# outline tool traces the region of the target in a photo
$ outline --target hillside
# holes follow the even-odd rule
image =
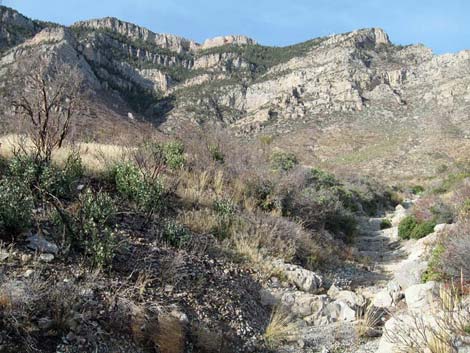
[[[215,123],[230,127],[241,136],[272,135],[276,146],[298,152],[306,163],[321,163],[330,169],[353,165],[368,173],[384,177],[407,179],[432,176],[439,166],[455,164],[468,149],[468,117],[470,101],[470,51],[438,56],[422,45],[396,46],[381,29],[367,29],[316,39],[287,47],[266,47],[249,38],[238,36],[227,36],[208,40],[203,44],[173,35],[157,34],[144,28],[112,18],[79,22],[68,28],[28,19],[11,9],[2,7],[2,46],[0,64],[0,75],[5,76],[18,57],[46,52],[81,68],[87,81],[96,93],[91,116],[99,116],[82,123],[89,139],[104,139],[102,132],[119,125],[124,132],[138,130],[140,125],[127,117],[136,117],[140,121],[150,121],[161,131],[170,134],[181,126]]]

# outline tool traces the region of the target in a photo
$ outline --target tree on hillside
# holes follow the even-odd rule
[[[54,150],[62,147],[70,133],[77,116],[83,108],[84,98],[84,89],[82,77],[77,69],[65,64],[44,59],[37,60],[29,59],[21,60],[18,64],[19,68],[14,76],[15,84],[17,88],[11,95],[11,103],[16,115],[20,117],[24,127],[24,131],[30,139],[33,146],[33,156],[38,163],[49,163]]]

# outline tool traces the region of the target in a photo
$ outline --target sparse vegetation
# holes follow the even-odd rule
[[[277,307],[273,309],[270,321],[266,329],[264,336],[267,346],[273,349],[278,347],[282,344],[294,341],[297,339],[298,329],[298,325],[295,320],[286,310],[281,307]]]
[[[381,230],[388,229],[392,227],[392,222],[388,219],[383,219],[380,224],[380,228]]]

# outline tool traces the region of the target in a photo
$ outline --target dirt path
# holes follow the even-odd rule
[[[397,225],[400,219],[406,212],[404,208],[399,207],[393,212],[388,213],[381,217],[363,218],[359,219],[359,233],[355,244],[359,256],[364,259],[365,266],[352,265],[339,269],[335,275],[339,277],[339,282],[349,283],[349,295],[359,294],[368,300],[372,301],[376,294],[386,289],[395,272],[408,257],[408,253],[403,247],[398,238],[398,229]],[[281,352],[310,352],[375,353],[380,339],[360,339],[357,334],[356,322],[337,321],[320,325],[316,324],[312,326],[304,325],[299,330],[299,342],[284,348]],[[381,229],[381,222],[386,219],[393,221],[394,226],[387,229]],[[329,290],[328,297],[332,295]]]

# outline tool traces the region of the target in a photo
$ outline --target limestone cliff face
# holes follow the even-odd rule
[[[85,21],[75,23],[72,27],[79,28],[85,28],[93,30],[105,30],[119,34],[125,37],[150,43],[162,48],[170,50],[178,53],[192,51],[196,50],[199,46],[196,42],[173,35],[169,34],[157,34],[147,29],[127,22],[121,21],[115,18],[108,17],[108,18]]]
[[[250,38],[236,35],[219,37],[207,40],[201,45],[191,40],[168,34],[158,34],[133,24],[110,18],[78,22],[69,28],[30,20],[11,9],[0,7],[0,77],[4,77],[20,56],[41,54],[56,57],[80,68],[91,87],[113,106],[128,105],[124,109],[143,119],[158,121],[161,129],[169,131],[187,122],[218,121],[232,127],[239,133],[301,134],[304,126],[313,126],[317,130],[322,130],[325,137],[349,132],[345,126],[359,134],[364,127],[374,127],[380,134],[386,123],[396,127],[406,126],[408,130],[425,130],[432,134],[448,131],[459,136],[470,136],[468,118],[470,111],[470,51],[438,56],[422,45],[395,46],[384,31],[377,28],[363,29],[316,39],[287,47],[269,47],[260,45]],[[351,153],[360,147],[345,145],[344,152]],[[415,139],[410,137],[404,141],[417,149]],[[327,156],[328,150],[319,149],[318,153]]]

